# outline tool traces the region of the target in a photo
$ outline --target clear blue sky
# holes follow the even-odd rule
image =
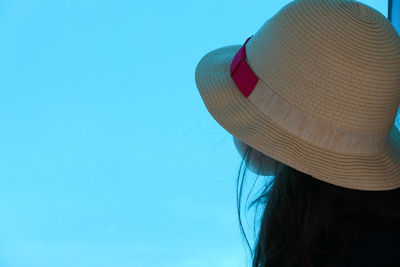
[[[212,50],[226,45],[239,44],[261,27],[264,22],[290,1],[204,1],[60,0],[2,0],[0,6],[0,267],[187,267],[246,267],[247,254],[239,230],[236,212],[235,184],[240,158],[233,145],[231,136],[208,113],[196,88],[194,76],[196,66],[201,57]],[[369,4],[387,17],[387,0],[360,1]]]

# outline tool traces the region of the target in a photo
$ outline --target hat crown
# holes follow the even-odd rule
[[[400,102],[400,36],[389,21],[378,11],[364,4],[349,0],[297,0],[288,4],[266,22],[246,44],[247,62],[260,79],[264,83],[273,91],[292,105],[317,119],[340,128],[356,132],[371,133],[380,133],[392,128]]]

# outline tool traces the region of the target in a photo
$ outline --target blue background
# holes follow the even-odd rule
[[[97,267],[107,266],[164,267],[234,267],[245,266],[249,256],[239,230],[236,208],[235,182],[241,159],[234,146],[230,135],[208,113],[196,88],[194,76],[196,65],[203,55],[222,46],[240,44],[259,29],[264,22],[290,1],[187,1],[69,0],[2,0],[0,7],[0,267],[35,267],[74,266]],[[387,16],[387,0],[362,1]]]

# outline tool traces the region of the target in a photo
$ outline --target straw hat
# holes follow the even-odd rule
[[[363,190],[388,190],[400,187],[400,135],[394,123],[400,102],[400,36],[385,16],[367,5],[352,0],[297,0],[288,4],[263,24],[259,30],[242,44],[226,46],[214,50],[203,56],[196,67],[195,78],[198,89],[207,109],[216,121],[232,135],[259,151],[289,166],[320,180],[342,187]]]

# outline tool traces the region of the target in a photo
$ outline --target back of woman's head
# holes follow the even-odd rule
[[[400,232],[400,188],[386,191],[365,191],[346,188],[324,182],[280,162],[276,161],[274,177],[265,185],[261,194],[251,203],[250,207],[256,204],[261,205],[264,210],[255,246],[252,250],[253,267],[318,266],[341,266],[350,254],[357,242],[363,235],[378,225],[384,225]],[[244,181],[246,177],[246,170],[240,175],[244,161],[247,162],[254,150],[248,145],[239,172],[237,183],[239,220],[242,231],[249,245],[241,223],[240,206]]]

